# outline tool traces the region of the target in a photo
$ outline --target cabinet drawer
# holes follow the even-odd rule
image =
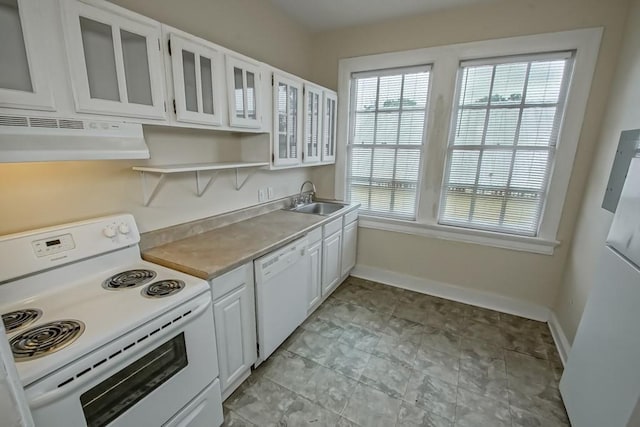
[[[330,236],[331,235],[342,228],[342,221],[343,221],[342,217],[340,217],[328,223],[323,226],[323,233],[324,237]]]
[[[357,220],[358,216],[358,210],[356,209],[344,215],[344,224],[345,226]]]
[[[311,245],[321,240],[322,238],[322,227],[317,227],[309,232],[307,235],[309,245]]]
[[[244,283],[248,283],[251,287],[253,284],[252,275],[253,271],[251,263],[248,263],[210,281],[214,301],[218,300],[218,299]]]

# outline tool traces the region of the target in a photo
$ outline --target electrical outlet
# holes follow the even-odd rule
[[[264,188],[258,190],[258,198],[259,202],[264,202],[266,197],[266,193]]]
[[[272,187],[268,187],[267,190],[268,199],[273,199],[274,197],[274,188]]]

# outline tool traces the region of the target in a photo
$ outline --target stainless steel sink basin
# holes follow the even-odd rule
[[[296,212],[328,216],[342,209],[347,205],[337,203],[323,202],[316,202],[301,206],[290,209]]]

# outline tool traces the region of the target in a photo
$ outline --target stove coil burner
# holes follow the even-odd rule
[[[147,286],[143,291],[143,295],[148,297],[155,298],[164,297],[172,295],[182,290],[185,286],[185,282],[180,280],[175,280],[164,280],[155,282]]]
[[[4,324],[6,332],[9,333],[17,330],[34,322],[42,316],[42,311],[38,309],[23,309],[10,312],[2,315],[2,320]]]
[[[39,358],[60,350],[64,348],[73,342],[82,334],[85,329],[84,323],[76,320],[61,320],[47,323],[27,330],[19,334],[10,340],[10,345],[14,358],[17,362],[31,360]]]
[[[152,280],[156,277],[156,273],[154,271],[143,269],[137,269],[135,270],[130,270],[119,273],[109,278],[103,282],[103,287],[107,289],[122,289],[134,287],[142,285]]]

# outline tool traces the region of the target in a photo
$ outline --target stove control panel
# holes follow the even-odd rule
[[[138,234],[134,230],[135,225],[130,225],[125,221],[114,221],[106,224],[102,230],[102,235],[108,238],[114,243],[122,243],[135,242],[138,238]]]
[[[129,214],[118,214],[24,232],[0,236],[0,283],[20,277],[95,256],[106,254],[119,249],[128,249],[127,255],[139,260],[140,254],[137,245],[140,240],[140,235],[133,216]],[[105,228],[109,237],[105,235]]]
[[[39,240],[32,241],[32,246],[36,256],[41,257],[48,256],[74,249],[75,247],[75,243],[71,233]]]

